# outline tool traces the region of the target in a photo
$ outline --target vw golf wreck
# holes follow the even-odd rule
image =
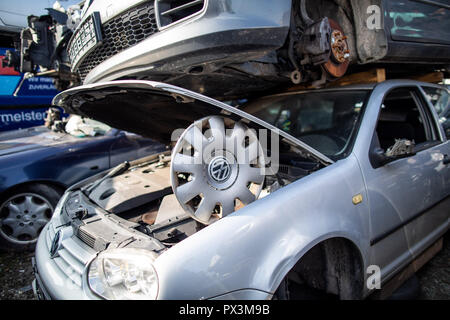
[[[53,102],[69,111],[97,119],[115,127],[136,132],[173,146],[172,153],[164,153],[121,165],[107,173],[95,176],[70,188],[61,199],[50,222],[41,233],[36,249],[34,291],[40,298],[57,299],[240,299],[301,298],[311,288],[345,299],[361,299],[370,295],[374,288],[367,285],[369,265],[379,266],[382,286],[447,232],[450,207],[450,144],[424,89],[434,89],[448,96],[448,89],[419,82],[397,80],[381,83],[305,92],[294,92],[262,98],[239,109],[190,91],[166,84],[144,81],[124,80],[78,87],[59,94]]]

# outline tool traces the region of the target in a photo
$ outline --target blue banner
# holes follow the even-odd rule
[[[53,83],[53,79],[48,77],[35,77],[24,80],[20,87],[19,86],[24,76],[10,67],[2,67],[1,60],[5,57],[7,48],[0,48],[0,131],[6,131],[31,127],[44,124],[44,120],[46,116],[46,112],[53,98],[58,92]],[[13,94],[19,88],[16,95]]]
[[[43,125],[45,121],[47,114],[48,106],[43,108],[23,109],[0,109],[0,132],[27,128],[30,127]],[[63,112],[62,108],[57,108],[61,110],[61,118],[68,117],[70,116]]]
[[[18,97],[25,96],[32,96],[47,97],[51,100],[58,92],[55,87],[53,83],[53,79],[48,77],[34,77],[29,79],[25,80],[18,92]]]
[[[0,131],[6,131],[25,128],[35,126],[42,125],[46,116],[46,112],[49,108],[40,108],[38,109],[20,109],[0,110]]]
[[[14,51],[14,49],[0,48],[0,106],[11,105],[22,105],[24,104],[20,101],[22,97],[30,98],[32,97],[39,98],[39,104],[50,104],[52,99],[58,92],[53,83],[53,79],[49,77],[34,77],[24,80],[16,96],[12,96],[18,87],[24,75],[19,73],[11,67],[3,67],[2,63],[6,54],[6,50]]]

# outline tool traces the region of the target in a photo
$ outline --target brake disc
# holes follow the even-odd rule
[[[177,199],[185,211],[198,221],[205,224],[209,224],[233,212],[242,205],[247,205],[256,200],[260,193],[264,179],[263,170],[265,163],[262,148],[255,131],[248,128],[244,123],[217,116],[210,116],[197,121],[185,130],[179,139],[172,153],[171,170],[171,178],[173,191]]]
[[[343,30],[339,24],[335,20],[329,19],[330,24],[332,31],[330,38],[331,54],[330,58],[323,66],[328,73],[332,78],[339,78],[345,75],[350,63],[350,52],[348,42]]]

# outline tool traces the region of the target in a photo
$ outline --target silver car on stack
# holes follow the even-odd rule
[[[63,92],[53,102],[72,113],[84,114],[125,130],[129,129],[174,146],[171,157],[167,153],[124,164],[105,174],[98,175],[73,187],[64,194],[51,221],[41,233],[36,249],[34,289],[38,297],[52,299],[271,299],[300,298],[308,287],[345,299],[363,299],[372,294],[377,286],[367,285],[374,266],[380,270],[379,281],[382,289],[396,275],[430,248],[448,230],[450,206],[450,145],[435,109],[449,102],[449,92],[445,87],[404,80],[303,92],[295,92],[260,98],[238,109],[193,92],[167,84],[146,81],[124,80],[82,86]],[[260,176],[259,170],[269,164],[253,156],[239,160],[239,149],[247,150],[253,145],[261,147],[264,156],[278,156],[278,170]],[[236,148],[216,148],[216,143],[221,139],[237,139]],[[268,132],[276,138],[269,144],[257,144],[262,132]],[[196,162],[198,149],[208,150],[203,160]],[[171,135],[178,128],[186,128]]]

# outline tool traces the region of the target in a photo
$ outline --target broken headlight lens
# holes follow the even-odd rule
[[[158,291],[158,280],[156,272],[153,266],[153,262],[156,256],[147,250],[128,248],[122,249],[114,249],[105,251],[101,253],[91,262],[88,272],[88,280],[91,290],[100,296],[106,299],[156,299]]]

